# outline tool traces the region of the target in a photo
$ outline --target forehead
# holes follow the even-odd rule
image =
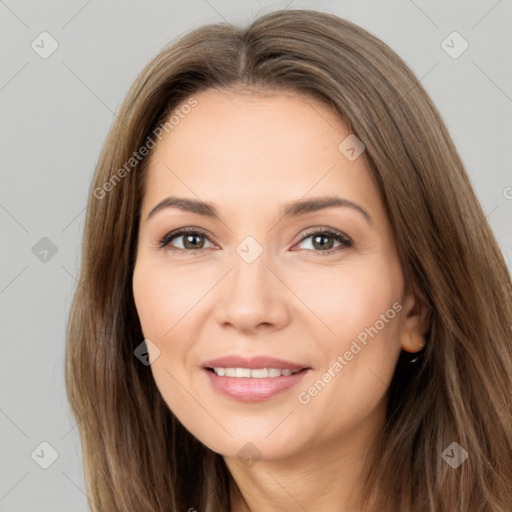
[[[274,147],[290,150],[289,157],[298,152],[304,152],[314,144],[327,146],[334,142],[335,149],[337,140],[341,134],[348,134],[348,129],[332,108],[314,98],[301,94],[284,91],[255,92],[249,91],[234,91],[211,89],[194,96],[196,106],[178,119],[176,115],[172,117],[176,123],[158,147],[156,152],[162,151],[166,145],[177,145],[187,147],[199,143],[206,149],[213,151],[218,141],[223,142],[223,156],[236,155],[239,143],[244,150],[261,149],[263,145],[269,149]],[[174,110],[179,112],[185,101]]]
[[[364,154],[354,161],[349,161],[337,148],[350,133],[346,125],[330,106],[309,96],[283,91],[270,91],[262,94],[249,91],[237,92],[211,89],[195,95],[196,105],[179,116],[179,120],[157,145],[150,155],[146,185],[145,201],[154,202],[170,194],[202,197],[216,203],[228,201],[233,205],[238,200],[241,206],[276,200],[280,203],[310,195],[326,195],[335,192],[360,200],[375,194],[375,186],[368,171]],[[180,105],[174,111],[180,111]]]

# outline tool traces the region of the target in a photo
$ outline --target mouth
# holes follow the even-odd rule
[[[247,368],[217,367],[211,368],[207,367],[206,369],[221,377],[246,378],[260,379],[271,378],[277,378],[277,377],[294,375],[306,369],[297,370],[273,368]]]
[[[281,394],[299,384],[312,369],[306,366],[272,358],[264,357],[253,358],[233,357],[227,357],[204,363],[202,369],[214,391],[226,397],[243,402],[256,402],[269,399]]]

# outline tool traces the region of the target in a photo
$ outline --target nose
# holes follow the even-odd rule
[[[279,273],[267,259],[264,252],[256,260],[249,263],[242,258],[235,252],[231,261],[232,269],[222,281],[218,294],[215,317],[218,323],[224,327],[231,327],[236,330],[248,334],[264,328],[268,330],[284,328],[290,321],[291,294],[279,277]]]

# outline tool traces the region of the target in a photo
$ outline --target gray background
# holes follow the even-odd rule
[[[352,20],[384,40],[408,63],[432,97],[444,117],[511,269],[512,153],[512,30],[512,0],[450,1],[403,0],[389,1],[260,1],[194,0],[189,2],[72,0],[65,2],[0,0],[0,150],[1,158],[0,223],[2,235],[0,281],[1,343],[0,432],[0,511],[88,511],[83,479],[78,433],[65,396],[63,362],[67,316],[77,274],[87,192],[101,146],[124,95],[140,70],[168,41],[201,24],[225,20],[241,24],[276,8],[317,8]],[[469,48],[455,60],[444,51],[440,43],[455,30],[469,43]],[[33,41],[49,49],[49,40],[42,44],[39,34],[46,30],[60,45],[46,60],[30,47]],[[59,456],[46,470],[38,465],[51,462],[51,449],[39,443],[47,441]],[[460,49],[460,41],[448,39],[453,51]]]

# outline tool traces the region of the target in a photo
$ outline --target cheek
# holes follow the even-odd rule
[[[315,374],[301,389],[302,394],[296,398],[310,412],[303,417],[306,423],[319,415],[326,419],[326,430],[333,433],[343,425],[356,424],[373,410],[385,394],[393,374],[400,349],[400,315],[403,283],[401,270],[397,262],[383,259],[379,261],[365,261],[365,265],[353,265],[346,272],[341,268],[324,276],[315,274],[316,287],[310,282],[302,281],[302,294],[307,292],[309,308],[333,331],[316,339],[317,351],[322,354],[322,363]]]
[[[149,340],[153,343],[147,343],[147,349],[152,362],[150,367],[156,384],[165,400],[176,395],[173,376],[182,380],[179,376],[180,370],[185,364],[191,338],[180,332],[180,320],[190,308],[187,303],[191,301],[191,292],[190,287],[182,286],[177,276],[171,280],[165,269],[141,261],[135,265],[133,280],[133,289],[134,299],[144,339]]]
[[[377,324],[379,330],[397,332],[396,328],[397,322],[385,322],[386,329],[382,329],[381,315],[384,315],[384,321],[397,317],[391,306],[402,299],[402,270],[395,261],[375,257],[351,261],[336,268],[332,267],[301,272],[297,269],[293,269],[287,280],[294,283],[294,291],[310,311],[305,317],[311,326],[316,322],[319,327],[317,332],[322,334],[317,341],[322,344],[322,353],[330,354],[345,350],[358,335],[364,338],[365,329]],[[390,314],[385,314],[391,308]],[[328,328],[323,330],[322,325]]]
[[[148,263],[142,262],[136,264],[133,277],[133,294],[142,329],[144,336],[151,339],[160,340],[169,337],[173,337],[172,331],[178,326],[181,319],[191,312],[201,296],[205,294],[208,289],[208,283],[197,279],[191,278],[190,274],[186,269],[175,272],[163,265],[152,265]]]
[[[186,330],[188,314],[192,314],[194,306],[205,291],[200,289],[206,287],[206,282],[202,288],[186,271],[174,272],[157,265],[152,265],[139,260],[135,268],[132,282],[134,298],[144,337],[155,343],[147,345],[152,363],[150,367],[156,385],[162,397],[174,414],[189,427],[204,422],[202,411],[190,397],[185,388],[195,394],[190,384],[188,357],[192,348],[194,339]]]

